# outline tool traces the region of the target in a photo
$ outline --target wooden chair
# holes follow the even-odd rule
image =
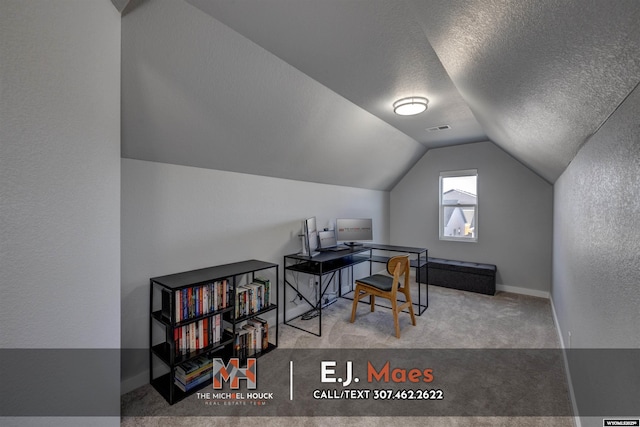
[[[398,317],[398,313],[408,308],[412,323],[415,327],[416,323],[410,293],[410,267],[408,255],[394,256],[387,263],[387,271],[392,277],[381,274],[375,274],[362,279],[355,280],[356,285],[354,298],[352,308],[351,323],[354,323],[358,301],[366,296],[370,296],[370,302],[371,312],[374,311],[376,296],[388,299],[391,302],[396,334],[396,338],[400,338],[400,331]],[[399,292],[405,295],[405,302],[397,302],[397,293]],[[400,286],[401,278],[403,283]]]

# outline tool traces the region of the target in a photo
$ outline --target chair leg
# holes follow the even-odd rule
[[[405,288],[403,291],[404,295],[405,293],[405,298],[408,304],[409,313],[411,317],[411,318],[412,323],[415,327],[416,323],[413,307],[413,306],[410,294]]]
[[[394,299],[392,302],[392,310],[394,319],[394,323],[396,335],[397,338],[400,338],[400,329],[399,325],[398,312],[397,301]]]
[[[349,322],[353,323],[355,319],[357,305],[359,300],[359,297],[360,289],[357,285],[354,293],[354,297],[352,305],[351,321]]]
[[[375,306],[375,297],[372,293],[370,296],[370,311],[373,312],[374,312]]]
[[[416,324],[416,320],[415,318],[413,306],[411,302],[410,301],[409,307],[409,311],[411,318],[411,320],[414,327]]]

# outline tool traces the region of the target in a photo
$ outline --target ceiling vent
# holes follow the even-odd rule
[[[438,131],[448,130],[452,128],[451,127],[450,125],[439,125],[441,126],[432,127],[427,129],[429,132]]]

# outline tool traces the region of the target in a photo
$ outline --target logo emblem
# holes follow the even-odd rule
[[[222,389],[223,385],[223,382],[230,382],[230,388],[235,390],[239,389],[240,380],[246,380],[247,385],[247,389],[257,389],[256,374],[257,365],[255,357],[247,359],[247,368],[239,368],[240,360],[237,358],[231,358],[228,365],[224,364],[223,360],[219,358],[215,358],[213,361],[213,389]]]

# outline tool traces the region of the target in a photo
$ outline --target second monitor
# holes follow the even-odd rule
[[[336,237],[339,242],[343,242],[345,245],[350,246],[362,245],[362,241],[372,241],[373,239],[372,218],[342,218],[340,219],[336,219]]]

